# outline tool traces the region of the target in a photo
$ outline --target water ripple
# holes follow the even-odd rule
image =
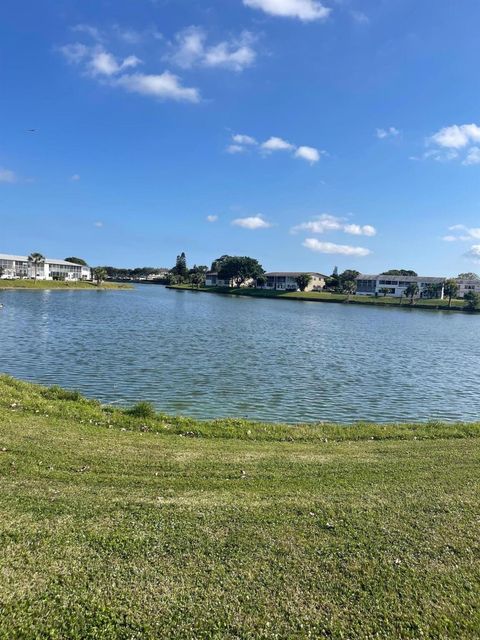
[[[0,291],[0,301],[5,305],[0,314],[0,370],[20,378],[77,389],[104,402],[126,405],[144,399],[152,401],[162,412],[208,418],[231,416],[292,422],[330,420],[344,422],[373,421],[480,420],[480,317],[469,315],[335,305],[242,299],[167,290],[161,287],[139,286],[132,292],[64,291],[40,292]]]

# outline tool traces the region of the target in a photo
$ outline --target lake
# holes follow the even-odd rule
[[[456,313],[230,297],[196,292],[168,290],[160,286],[139,285],[132,291],[0,291],[0,370],[21,379],[78,390],[92,398],[122,406],[149,399],[161,412],[207,418],[233,416],[269,421],[302,422],[322,421],[351,422],[362,420],[379,421],[480,420],[480,316]]]

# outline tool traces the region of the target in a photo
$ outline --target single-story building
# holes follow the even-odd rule
[[[0,279],[36,278],[39,280],[64,280],[68,281],[91,280],[91,271],[90,267],[77,264],[57,259],[45,258],[45,261],[36,265],[28,259],[28,256],[20,256],[5,254],[0,254]]]

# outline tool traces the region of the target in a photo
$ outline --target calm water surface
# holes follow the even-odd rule
[[[104,402],[126,405],[146,398],[166,413],[205,417],[239,416],[270,421],[406,421],[480,419],[480,317],[453,313],[374,308],[329,304],[236,298],[203,293],[171,291],[158,286],[139,286],[133,291],[104,292],[98,291],[0,291],[0,301],[5,307],[0,312],[0,371],[31,381],[77,389]]]

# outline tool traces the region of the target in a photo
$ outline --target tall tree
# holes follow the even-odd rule
[[[64,259],[66,260],[65,261],[82,266],[87,266],[87,265],[86,261],[80,258],[74,257],[68,257]]]
[[[303,274],[299,274],[296,278],[296,281],[297,285],[300,290],[300,291],[304,292],[305,290],[309,285],[312,279],[311,275],[307,273],[301,273]]]
[[[393,269],[384,272],[383,271],[381,275],[401,276],[416,277],[418,275],[415,271],[411,270],[401,269]]]
[[[458,275],[458,279],[471,280],[480,280],[480,276],[478,274],[471,272],[467,272],[465,273],[461,273]]]
[[[188,274],[188,270],[186,256],[184,252],[177,256],[177,257],[175,266],[171,269],[171,273],[183,279],[187,279]]]
[[[233,280],[236,286],[239,287],[247,281],[251,279],[255,279],[263,274],[264,272],[263,268],[257,260],[246,256],[229,256],[222,261],[218,273],[218,277],[223,280],[229,281]]]
[[[228,259],[232,257],[228,255],[223,255],[218,258],[212,262],[211,269],[212,272],[216,272],[218,273],[220,269],[223,262]]]
[[[44,265],[45,261],[45,257],[40,253],[36,252],[32,252],[28,257],[28,262],[33,265],[34,271],[34,278],[36,282],[38,274],[38,269],[40,265]]]
[[[451,307],[451,303],[453,298],[457,296],[459,292],[459,286],[455,279],[447,279],[444,284],[444,292],[448,299],[448,306]]]
[[[419,287],[417,283],[413,282],[408,285],[405,290],[405,296],[410,299],[411,306],[412,305],[413,305],[416,297],[418,297],[419,293]]]

